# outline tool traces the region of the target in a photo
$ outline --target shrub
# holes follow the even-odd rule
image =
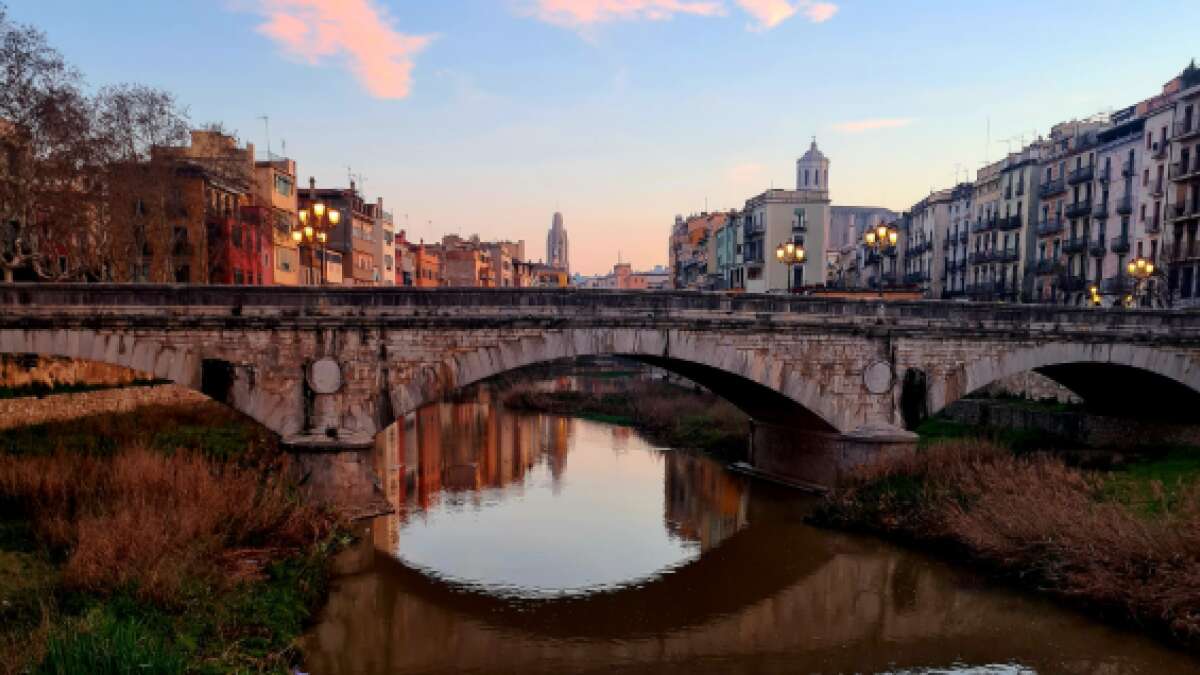
[[[138,446],[109,457],[57,453],[47,456],[0,456],[0,499],[11,501],[32,518],[39,540],[66,556],[62,579],[66,588],[101,593],[132,587],[139,597],[165,603],[176,601],[188,583],[218,584],[236,577],[227,573],[240,570],[242,576],[257,572],[243,569],[246,549],[296,549],[318,539],[332,525],[327,514],[302,503],[281,477],[282,471],[215,463],[192,451],[166,455]]]
[[[816,515],[817,520],[832,524],[881,530],[912,539],[941,541],[1015,579],[1089,606],[1113,618],[1157,626],[1185,644],[1200,646],[1200,485],[1185,487],[1151,517],[1135,506],[1113,497],[1109,477],[1069,467],[1062,460],[1046,455],[1018,456],[1003,448],[983,441],[955,441],[934,445],[914,455],[888,460],[863,468],[843,487],[831,494]],[[1165,494],[1160,483],[1154,483],[1158,494]]]

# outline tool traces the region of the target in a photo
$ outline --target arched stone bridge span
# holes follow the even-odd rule
[[[782,296],[522,289],[342,289],[0,284],[0,353],[33,353],[95,360],[138,369],[203,391],[256,419],[294,446],[364,446],[397,417],[454,389],[517,368],[558,359],[588,355],[624,355],[678,371],[730,399],[758,421],[754,462],[765,470],[828,483],[843,469],[881,450],[910,443],[904,425],[1004,376],[1037,369],[1099,406],[1141,412],[1195,411],[1200,404],[1200,313],[1096,310],[1057,307],[929,302],[886,303]],[[795,455],[777,450],[803,437],[800,455],[813,471],[797,469]]]

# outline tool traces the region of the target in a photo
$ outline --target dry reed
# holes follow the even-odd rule
[[[1002,448],[980,441],[959,441],[935,445],[916,455],[887,461],[863,468],[846,486],[832,494],[817,518],[829,523],[887,531],[909,539],[947,543],[960,552],[1013,579],[1070,600],[1104,616],[1161,630],[1183,645],[1200,648],[1200,485],[1182,489],[1168,510],[1165,499],[1154,514],[1113,498],[1104,476],[1069,467],[1060,460],[1046,455],[1016,456]]]
[[[0,499],[12,503],[32,519],[40,541],[66,554],[62,580],[67,587],[101,593],[127,588],[145,599],[167,604],[177,600],[187,584],[197,582],[220,585],[233,577],[227,573],[239,550],[269,548],[296,550],[322,536],[332,524],[327,514],[302,502],[281,476],[285,472],[211,461],[196,453],[178,452],[170,455],[135,446],[108,457],[60,452],[46,456],[0,456]]]

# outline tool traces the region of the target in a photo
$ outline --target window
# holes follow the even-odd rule
[[[278,194],[285,197],[289,197],[292,195],[294,186],[293,179],[289,176],[281,174],[275,174],[275,189]]]

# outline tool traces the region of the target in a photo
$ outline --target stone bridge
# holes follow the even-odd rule
[[[1200,313],[936,302],[878,302],[790,296],[534,289],[328,289],[261,287],[0,284],[0,353],[50,355],[99,361],[143,371],[199,390],[256,419],[294,447],[365,447],[395,419],[460,387],[524,366],[580,356],[616,354],[673,370],[729,399],[756,420],[751,460],[760,470],[821,484],[833,483],[841,471],[881,451],[911,446],[912,435],[903,430],[965,395],[1008,375],[1035,370],[1063,384],[1099,410],[1184,417],[1200,408]]]

